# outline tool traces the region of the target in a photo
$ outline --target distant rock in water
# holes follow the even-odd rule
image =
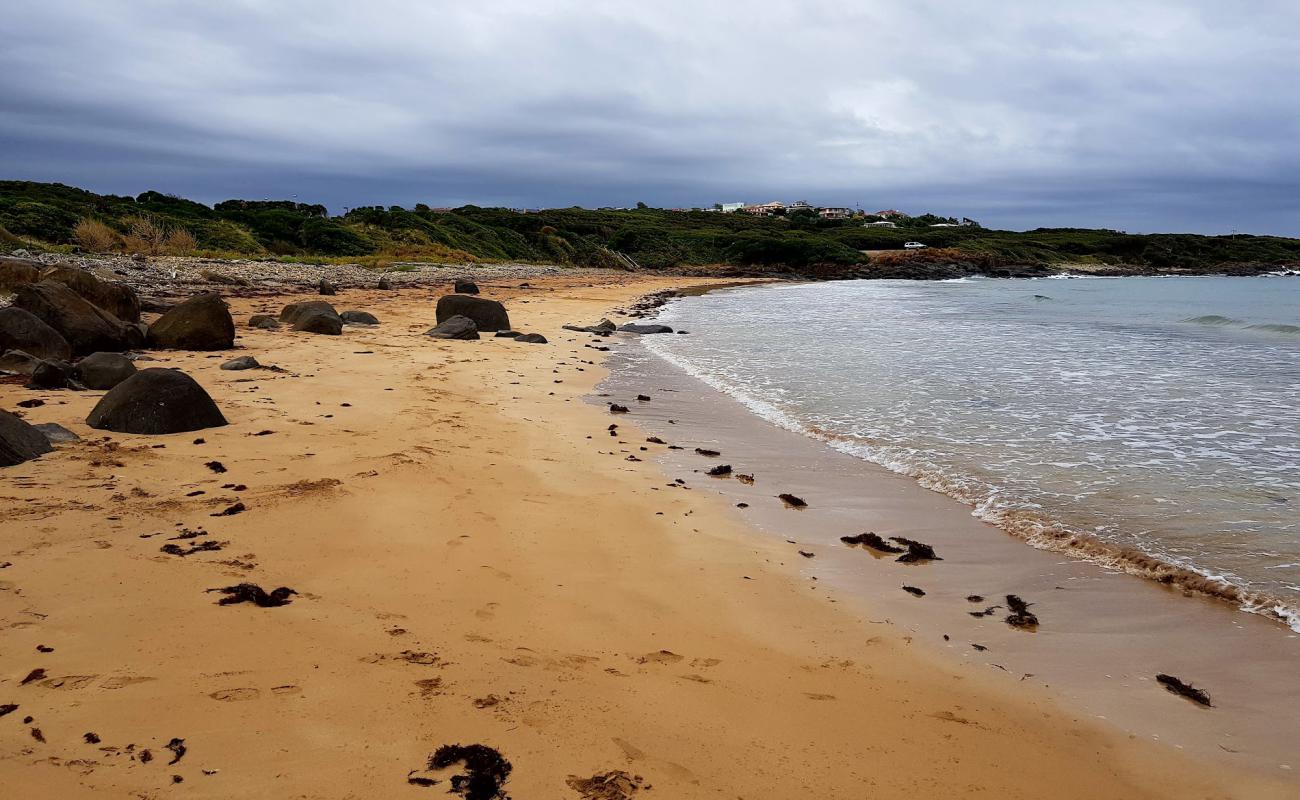
[[[475,340],[480,338],[477,328],[473,320],[467,317],[457,315],[440,322],[437,326],[426,331],[425,335],[440,339]]]
[[[0,410],[0,467],[13,466],[36,458],[53,450],[52,446],[44,434],[33,426],[8,411]]]
[[[497,301],[464,294],[444,295],[438,300],[435,313],[437,322],[441,323],[455,316],[467,317],[475,323],[477,330],[491,332],[512,328],[504,305]]]
[[[101,390],[111,389],[137,372],[137,368],[131,360],[125,356],[117,353],[101,353],[92,354],[78,361],[74,367],[74,377],[88,389]]]
[[[479,287],[472,281],[465,279],[457,279],[454,285],[454,292],[458,294],[470,294],[475,295],[479,294]]]
[[[156,435],[191,431],[228,425],[227,421],[209,395],[193,378],[179,371],[159,368],[151,368],[137,372],[104,395],[87,418],[87,424],[97,429],[126,433]]]
[[[0,308],[0,353],[12,350],[22,351],[38,358],[49,358],[67,360],[71,358],[71,348],[68,342],[59,332],[31,313],[21,308],[13,307]]]
[[[378,325],[379,321],[374,315],[368,312],[357,310],[348,310],[342,312],[340,316],[343,322],[347,324]]]
[[[625,332],[645,335],[650,334],[669,334],[673,333],[673,329],[669,326],[656,324],[648,324],[630,323],[621,326],[617,329],[621,332]]]
[[[169,310],[149,327],[148,336],[149,344],[154,348],[199,351],[208,351],[228,349],[234,346],[235,325],[227,305],[220,295],[213,293],[204,293],[190,298]]]
[[[138,334],[128,330],[128,326],[112,314],[94,305],[63,284],[51,280],[19,287],[15,295],[13,306],[27,311],[61,334],[71,347],[73,355],[82,355],[99,351],[120,352],[127,349]]]

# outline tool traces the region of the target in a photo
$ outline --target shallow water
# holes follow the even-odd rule
[[[1243,588],[1244,603],[1284,618],[1300,631],[1300,285],[1300,283],[1280,278],[1150,278],[1049,280],[863,281],[743,288],[684,299],[663,309],[659,320],[692,332],[689,336],[645,337],[648,348],[785,427],[824,439],[839,450],[879,463],[971,504],[976,514],[1039,546],[1063,549],[1104,561],[1141,554],[1197,572],[1220,585]]]

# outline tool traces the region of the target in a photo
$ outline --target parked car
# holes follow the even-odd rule
[[[919,242],[911,241],[905,243],[904,246],[905,249],[922,249],[928,247],[924,244]]]

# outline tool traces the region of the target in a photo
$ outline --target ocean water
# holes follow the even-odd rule
[[[728,289],[671,303],[658,317],[692,335],[643,337],[649,349],[778,424],[823,439],[828,445],[916,478],[924,485],[970,504],[974,513],[1039,548],[1054,549],[1213,594],[1300,628],[1300,277],[906,281],[857,281]]]

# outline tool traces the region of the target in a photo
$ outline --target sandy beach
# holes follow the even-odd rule
[[[149,351],[153,366],[179,367],[205,386],[231,423],[226,427],[162,437],[104,433],[83,422],[102,392],[42,392],[0,384],[0,408],[41,397],[24,419],[63,424],[83,438],[0,474],[0,703],[18,706],[0,719],[0,783],[19,797],[359,798],[444,796],[464,767],[428,770],[430,756],[444,744],[488,744],[513,765],[503,791],[513,798],[1100,798],[1280,798],[1296,796],[1296,786],[1212,765],[1082,716],[1042,687],[963,668],[914,643],[907,629],[853,613],[837,592],[800,573],[784,540],[754,534],[731,503],[713,492],[676,488],[634,420],[588,400],[604,376],[605,347],[632,346],[560,328],[594,322],[652,292],[706,281],[611,274],[480,282],[484,296],[505,302],[516,329],[546,335],[545,346],[498,339],[439,341],[425,337],[444,286],[382,291],[342,288],[333,304],[375,313],[378,327],[348,327],[340,337],[245,328],[250,313],[271,313],[303,295],[230,299],[239,334],[235,352]],[[221,605],[209,590],[246,582],[296,591],[285,606]],[[246,354],[284,371],[221,371],[221,361]],[[212,540],[220,548],[175,556],[159,548]]]

